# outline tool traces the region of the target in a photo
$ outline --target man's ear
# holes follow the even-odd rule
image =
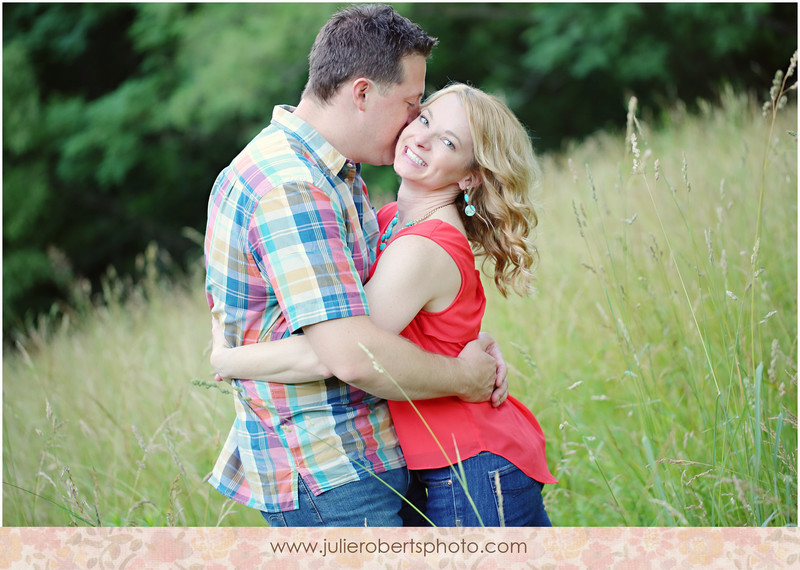
[[[353,103],[359,111],[365,111],[367,97],[371,92],[373,86],[371,81],[364,77],[359,77],[352,81],[351,85],[352,91]]]

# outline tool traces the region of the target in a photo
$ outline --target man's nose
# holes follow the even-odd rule
[[[407,126],[417,119],[420,113],[420,108],[419,104],[415,104],[409,108],[409,112],[406,124]]]

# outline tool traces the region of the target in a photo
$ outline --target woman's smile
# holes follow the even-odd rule
[[[421,167],[427,167],[428,165],[424,160],[415,153],[407,146],[404,149],[404,155],[411,161],[417,165]]]

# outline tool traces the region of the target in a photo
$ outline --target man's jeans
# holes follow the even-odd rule
[[[452,527],[457,526],[551,526],[542,498],[542,484],[532,479],[504,458],[488,452],[482,453],[462,461],[466,479],[466,491],[452,469],[460,474],[459,466],[412,471],[418,482],[412,482],[412,491],[409,496],[413,495],[418,506],[423,503],[425,508],[420,508],[436,526]],[[409,526],[426,526],[425,521],[416,520]],[[421,484],[423,492],[415,491],[414,487]],[[427,488],[427,504],[424,503],[424,488]],[[501,525],[501,510],[503,516]]]
[[[409,471],[403,467],[340,486],[316,496],[310,491],[304,481],[300,477],[298,487],[299,509],[275,513],[261,512],[270,526],[306,527],[329,526],[327,527],[403,526],[403,521],[400,515],[404,497],[409,485]],[[391,491],[381,480],[398,492]]]

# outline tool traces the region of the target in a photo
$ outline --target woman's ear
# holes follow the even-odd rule
[[[459,181],[459,187],[463,192],[470,188],[476,188],[482,184],[482,177],[476,172],[470,173]]]

